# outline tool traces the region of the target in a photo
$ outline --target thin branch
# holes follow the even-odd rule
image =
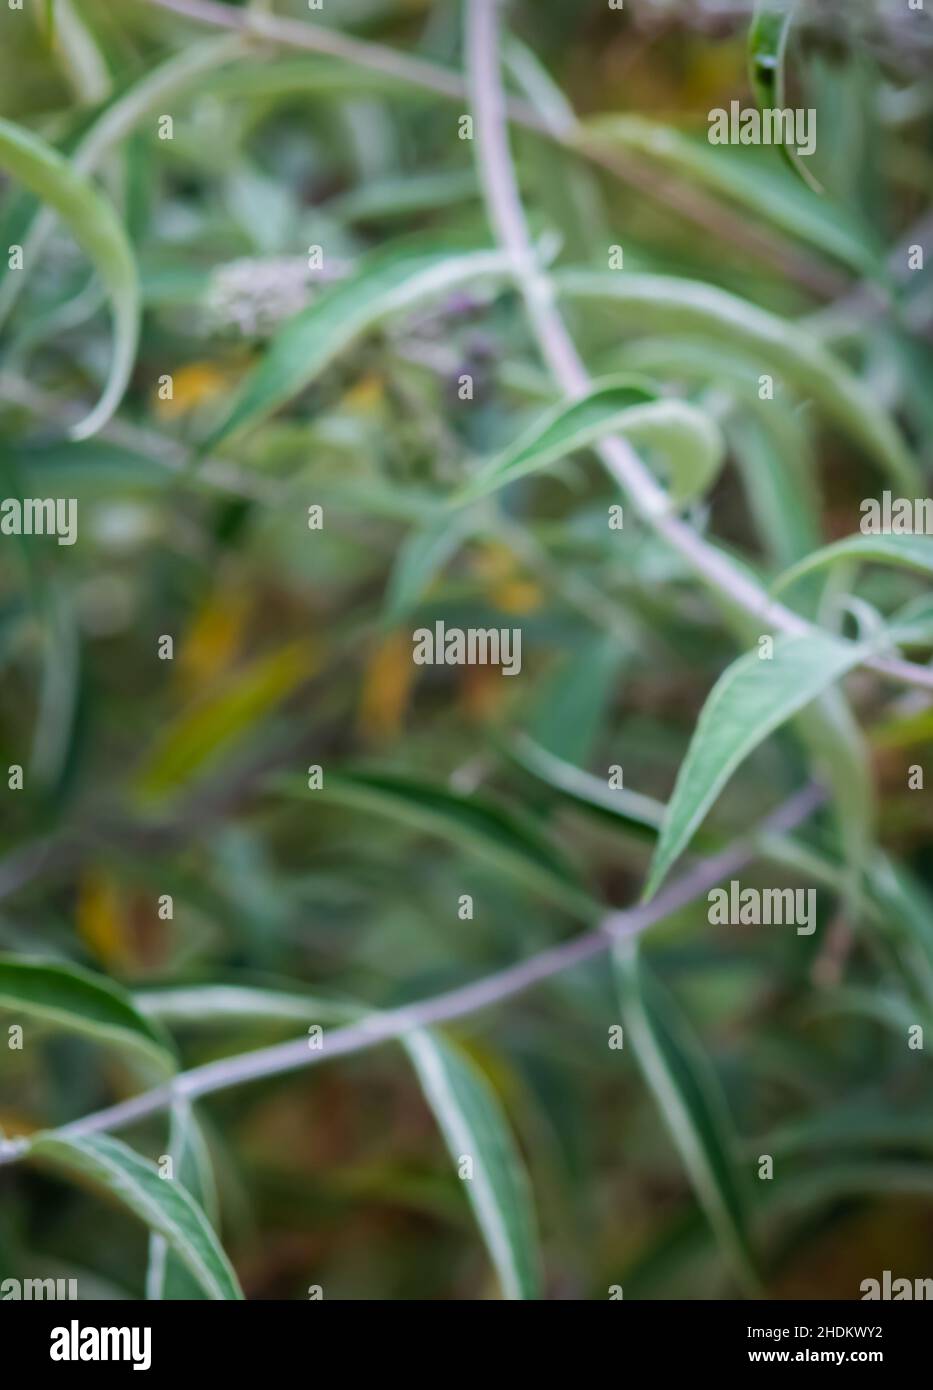
[[[492,230],[511,259],[515,280],[522,294],[540,350],[560,388],[571,397],[580,397],[590,389],[591,379],[557,307],[548,278],[539,268],[522,208],[509,149],[504,92],[498,58],[497,0],[472,0],[466,11],[468,81],[476,134],[477,169]],[[595,446],[595,451],[641,517],[661,535],[723,599],[760,621],[763,625],[790,634],[816,633],[818,629],[778,602],[671,510],[667,496],[626,440],[614,436]],[[898,658],[867,657],[861,664],[892,679],[933,690],[933,670]]]
[[[324,1032],[320,1049],[312,1050],[307,1036],[199,1066],[154,1089],[56,1129],[58,1135],[76,1137],[121,1128],[166,1109],[179,1098],[190,1100],[270,1076],[280,1075],[339,1057],[357,1053],[416,1029],[446,1023],[496,1005],[552,977],[605,953],[617,942],[641,934],[651,926],[683,908],[747,866],[759,853],[759,838],[784,834],[810,817],[825,798],[822,789],[811,785],[796,793],[763,822],[756,832],[717,854],[699,861],[649,903],[608,914],[597,928],[459,988],[389,1011],[372,1013],[351,1024]],[[15,1162],[28,1152],[29,1139],[17,1138],[0,1142],[0,1165]]]

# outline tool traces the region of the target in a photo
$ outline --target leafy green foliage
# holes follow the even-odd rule
[[[205,1215],[179,1180],[163,1178],[154,1164],[142,1158],[123,1143],[105,1135],[71,1137],[61,1134],[41,1134],[29,1144],[30,1158],[52,1165],[67,1175],[94,1184],[163,1237],[210,1299],[228,1300],[242,1298],[236,1276]]]
[[[729,666],[709,694],[678,776],[666,812],[644,896],[652,896],[735,770],[764,739],[794,714],[810,704],[859,659],[859,649],[824,635],[798,635],[773,638],[773,647],[750,651]]]
[[[405,1043],[427,1099],[437,1119],[453,1162],[457,1165],[506,1298],[536,1298],[540,1291],[534,1217],[526,1176],[493,1093],[469,1060],[447,1041],[419,1029],[407,1035]]]
[[[189,5],[59,0],[0,13],[0,1083],[0,1276],[78,1271],[82,1297],[240,1298],[360,1299],[672,1297],[856,1297],[868,1248],[887,1269],[922,1268],[929,1201],[933,896],[929,800],[933,623],[923,503],[933,455],[928,269],[928,42],[914,15],[881,24],[872,5],[726,7],[711,33],[693,6],[436,5],[377,0],[318,19],[287,5]],[[817,110],[816,168],[787,150],[712,145],[708,114],[749,102]],[[759,892],[813,892],[814,933],[709,919],[707,892],[730,877]],[[416,632],[519,629],[522,669],[413,661]],[[883,486],[922,521],[913,534],[859,532]],[[760,820],[793,793],[792,807],[826,809],[761,833]],[[56,544],[57,510],[74,502],[75,543]],[[142,1222],[103,1221],[93,1189]]]
[[[0,167],[55,209],[93,263],[112,299],[114,327],[114,343],[109,377],[99,402],[88,416],[70,430],[72,437],[79,440],[97,432],[111,418],[125,392],[133,365],[139,328],[139,297],[135,260],[121,223],[106,199],[52,147],[22,128],[0,118]]]

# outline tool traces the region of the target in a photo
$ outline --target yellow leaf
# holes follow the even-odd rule
[[[384,401],[384,379],[376,373],[367,373],[355,385],[345,392],[341,400],[342,406],[364,413],[373,413]]]
[[[473,548],[470,558],[470,567],[485,583],[487,596],[494,605],[506,612],[519,613],[529,612],[539,607],[543,600],[543,594],[536,582],[523,576],[518,558],[507,545],[499,541],[491,541]]]
[[[176,670],[179,685],[187,693],[202,689],[215,680],[232,662],[238,651],[251,606],[251,597],[243,588],[226,586],[217,588],[201,607],[186,635],[178,655]]]
[[[76,918],[78,935],[95,957],[109,970],[122,971],[131,963],[131,953],[127,932],[127,916],[121,892],[115,881],[101,869],[91,869],[84,873],[79,885]]]
[[[485,722],[497,714],[507,693],[506,687],[512,683],[507,678],[503,678],[499,667],[487,666],[465,666],[462,671],[461,694],[462,705],[468,717],[478,722]]]
[[[231,383],[228,373],[214,364],[207,362],[198,362],[179,368],[172,375],[172,397],[164,400],[157,391],[154,400],[154,409],[165,419],[175,419],[212,400],[229,390]]]
[[[223,688],[184,711],[170,723],[145,762],[136,780],[136,793],[145,801],[160,799],[184,784],[229,745],[245,734],[312,674],[318,661],[308,640],[301,639],[255,661],[250,666],[233,674]]]
[[[540,588],[534,581],[518,578],[508,580],[492,589],[489,596],[494,605],[504,612],[518,614],[531,612],[540,607],[544,597]]]
[[[398,733],[407,707],[414,676],[411,641],[406,635],[397,632],[385,639],[376,649],[368,663],[364,677],[358,720],[361,733],[375,739],[386,739]]]

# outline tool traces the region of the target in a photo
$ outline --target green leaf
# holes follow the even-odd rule
[[[71,167],[76,174],[89,176],[100,168],[106,157],[120,142],[130,136],[143,119],[154,111],[164,110],[166,100],[176,97],[214,68],[243,55],[247,41],[237,35],[194,43],[155,68],[107,104],[82,137],[70,158]],[[40,252],[54,224],[54,217],[46,207],[36,215],[29,214],[17,229],[16,240],[24,247],[24,265],[20,272],[0,276],[0,323],[5,318],[39,259]]]
[[[457,1170],[465,1156],[472,1160],[473,1175],[463,1183],[506,1299],[536,1299],[540,1293],[540,1267],[534,1210],[525,1169],[496,1096],[483,1075],[461,1050],[434,1033],[419,1029],[405,1035],[403,1041],[416,1070],[424,1093],[437,1121]]]
[[[274,337],[260,363],[250,372],[228,417],[203,445],[206,452],[215,448],[220,441],[249,424],[255,424],[306,387],[362,334],[390,316],[484,275],[505,276],[509,263],[504,253],[493,250],[458,249],[419,239],[364,258],[353,275],[324,292],[312,304],[289,320]]]
[[[174,481],[171,470],[150,457],[98,437],[81,443],[62,442],[24,446],[11,445],[7,450],[7,458],[22,480],[23,488],[32,495],[81,498],[88,492],[97,491],[111,497],[116,489],[122,497],[138,492],[147,493],[168,487]]]
[[[533,821],[488,798],[454,793],[442,786],[409,775],[388,771],[353,770],[327,774],[322,788],[311,793],[301,789],[297,794],[304,800],[324,801],[383,816],[416,830],[441,837],[459,847],[464,846],[575,914],[590,918],[600,911],[573,869]],[[293,781],[283,789],[294,790]]]
[[[616,694],[625,654],[617,637],[600,634],[568,653],[550,679],[544,682],[536,697],[529,723],[529,736],[550,753],[572,765],[587,762],[593,747],[606,725],[613,699]]]
[[[737,1143],[722,1093],[709,1062],[673,1001],[642,960],[636,941],[618,944],[613,954],[626,1040],[633,1044],[637,1061],[683,1163],[698,1200],[737,1279],[750,1294],[758,1291],[746,1220],[746,1199],[736,1161]]]
[[[919,535],[895,535],[891,534],[861,535],[847,537],[821,549],[802,559],[779,577],[773,585],[773,592],[780,592],[803,576],[817,569],[843,561],[871,562],[884,563],[915,570],[933,576],[933,538]]]
[[[103,1042],[141,1053],[163,1071],[176,1069],[172,1044],[160,1026],[149,1020],[135,1005],[130,995],[113,982],[76,966],[19,956],[0,956],[0,1008],[41,1019],[72,1032],[84,1034]]]
[[[832,792],[832,807],[839,831],[846,872],[844,893],[848,918],[854,925],[859,919],[859,889],[875,826],[876,811],[873,772],[868,745],[843,693],[837,689],[828,689],[796,717],[795,726],[808,749],[816,774]]]
[[[119,1141],[107,1135],[79,1136],[61,1132],[40,1134],[29,1142],[28,1157],[49,1163],[68,1174],[85,1179],[104,1190],[165,1239],[211,1300],[238,1300],[243,1298],[237,1277],[215,1233],[199,1205],[178,1179],[162,1179],[156,1166]]]
[[[399,548],[387,585],[385,601],[385,622],[393,626],[415,607],[429,586],[457,551],[474,524],[474,517],[466,511],[452,517],[448,512],[420,529],[413,530]]]
[[[611,789],[607,782],[556,756],[527,736],[519,735],[509,746],[509,752],[524,769],[580,807],[621,822],[639,836],[654,840],[663,820],[665,809],[664,803],[626,788]]]
[[[871,398],[870,388],[853,374],[806,331],[712,285],[674,277],[581,270],[556,271],[552,279],[561,296],[588,303],[594,300],[611,307],[627,325],[640,332],[701,333],[739,352],[753,355],[761,367],[772,371],[803,396],[815,400],[837,428],[871,455],[897,482],[916,494],[921,482],[908,447],[879,403]]]
[[[648,338],[625,344],[618,355],[619,364],[626,370],[645,373],[656,379],[709,386],[717,397],[726,389],[736,400],[736,406],[722,423],[761,539],[781,567],[789,565],[818,546],[821,539],[816,471],[809,431],[800,413],[781,406],[781,393],[776,393],[775,401],[761,400],[756,364],[707,341],[684,338]]]
[[[790,565],[819,544],[820,536],[814,481],[799,465],[802,456],[804,466],[812,462],[812,451],[807,438],[791,414],[773,413],[766,404],[753,418],[732,420],[726,430],[742,479],[747,502],[754,515],[758,534],[777,565]],[[797,447],[793,453],[788,446],[794,443]]]
[[[908,964],[908,984],[915,997],[923,999],[928,1006],[933,1005],[933,896],[926,885],[906,868],[888,856],[878,853],[867,868],[866,881],[891,935],[900,939],[907,954]]]
[[[585,396],[545,412],[514,444],[482,466],[463,490],[452,499],[454,504],[471,501],[581,449],[588,448],[611,433],[620,433],[634,443],[657,444],[662,451],[671,479],[672,500],[679,506],[703,494],[715,479],[723,462],[724,444],[717,426],[710,418],[693,407],[677,400],[659,401],[651,390],[627,377],[598,381]]]
[[[867,276],[878,277],[881,261],[861,230],[852,224],[842,208],[827,205],[817,194],[806,189],[778,163],[771,168],[757,152],[712,146],[676,129],[635,114],[599,116],[581,124],[579,138],[584,146],[618,147],[650,162],[655,169],[663,169],[685,181],[696,183]]]
[[[675,859],[680,855],[734,771],[767,736],[815,699],[864,657],[865,649],[857,644],[842,642],[825,634],[779,635],[774,641],[773,659],[762,661],[756,649],[743,655],[722,674],[705,703],[670,799],[644,894],[645,900],[653,896]]]
[[[216,1191],[209,1149],[190,1102],[183,1098],[172,1103],[168,1151],[173,1161],[173,1176],[201,1207],[213,1225],[216,1220]],[[199,1281],[177,1255],[171,1251],[164,1235],[151,1231],[145,1296],[150,1300],[183,1300],[204,1298],[205,1293]]]
[[[909,647],[933,647],[933,594],[928,593],[911,600],[890,616],[887,630],[898,645]]]
[[[748,48],[749,79],[760,111],[767,109],[785,109],[785,66],[787,49],[797,4],[784,0],[758,0],[756,12],[749,31]],[[796,150],[783,144],[780,148],[782,156],[812,190],[819,193],[823,190]]]
[[[75,171],[59,153],[36,136],[10,122],[0,119],[0,166],[56,210],[93,263],[110,295],[114,328],[114,343],[110,372],[101,398],[88,416],[70,430],[72,439],[83,439],[97,432],[114,414],[127,387],[136,352],[140,317],[138,280],[132,250],[116,213],[87,177]]]
[[[69,0],[48,0],[45,7],[47,36],[67,76],[76,98],[81,103],[92,105],[105,99],[109,92],[111,83],[107,66],[92,31]]]

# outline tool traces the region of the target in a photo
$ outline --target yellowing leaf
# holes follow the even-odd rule
[[[387,739],[399,731],[407,707],[415,671],[410,637],[402,633],[394,633],[378,645],[369,662],[365,673],[359,711],[359,727],[364,734],[375,739]]]
[[[481,723],[491,719],[500,711],[504,699],[507,694],[508,679],[503,677],[499,668],[491,666],[467,666],[462,669],[460,688],[462,706],[467,716],[471,719]]]
[[[234,675],[224,689],[201,701],[171,722],[146,761],[136,780],[136,792],[142,800],[156,800],[177,789],[230,744],[243,735],[311,675],[317,661],[310,643],[303,638],[261,658]]]
[[[490,584],[504,581],[513,577],[517,568],[517,560],[512,550],[501,541],[492,541],[475,547],[470,554],[470,567],[473,572]]]
[[[518,578],[508,580],[492,589],[489,596],[497,608],[508,613],[519,614],[531,612],[540,607],[543,600],[542,590],[534,581]]]
[[[172,373],[172,396],[166,400],[156,392],[154,404],[156,411],[163,419],[170,420],[184,415],[224,394],[230,389],[231,379],[227,372],[209,362],[199,362],[183,367]]]
[[[210,684],[231,664],[239,649],[244,629],[251,607],[251,599],[245,588],[217,587],[199,610],[181,646],[176,665],[179,684],[186,693],[192,693]]]
[[[116,882],[103,870],[91,869],[84,874],[79,885],[76,918],[78,935],[95,957],[109,970],[121,971],[131,962],[131,952],[127,931],[127,915],[124,901]]]
[[[342,396],[341,406],[363,413],[371,413],[377,410],[384,400],[384,382],[382,377],[374,373],[369,373],[363,377]]]

